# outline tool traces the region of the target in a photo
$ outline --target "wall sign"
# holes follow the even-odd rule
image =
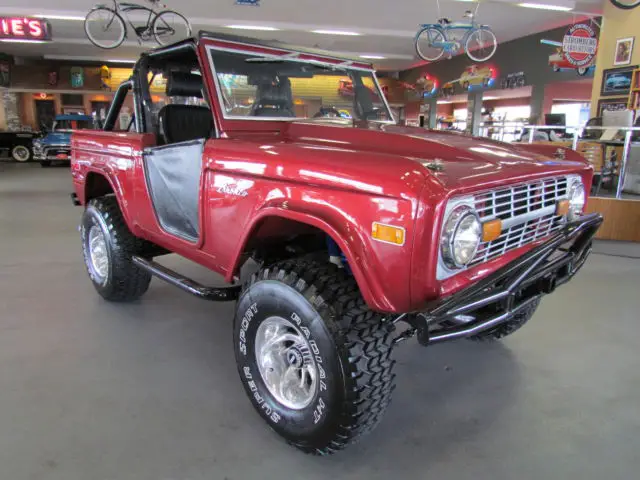
[[[501,88],[504,89],[511,88],[511,89],[525,86],[526,82],[524,72],[518,72],[514,73],[510,73],[505,77],[502,78],[501,83]]]
[[[84,85],[84,71],[82,67],[73,67],[70,69],[71,83],[72,88],[82,88]]]
[[[51,40],[51,29],[47,21],[43,19],[27,17],[0,17],[0,39],[19,40],[27,40],[38,41]]]
[[[592,63],[597,51],[598,43],[598,38],[595,30],[588,24],[581,23],[573,25],[568,29],[563,38],[562,49],[568,62],[576,67],[583,67]]]

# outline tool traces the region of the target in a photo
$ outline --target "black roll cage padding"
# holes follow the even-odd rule
[[[139,132],[154,132],[153,118],[151,112],[152,102],[148,79],[149,67],[153,60],[165,56],[174,56],[181,53],[187,53],[194,54],[197,59],[197,46],[192,39],[188,39],[180,43],[175,44],[169,47],[156,50],[142,54],[140,58],[134,67],[132,76],[134,91],[139,94],[139,100],[136,104],[136,124]],[[208,89],[206,82],[203,82],[206,101],[211,102],[212,95],[206,96]],[[217,137],[217,127],[214,120],[214,129]],[[202,71],[203,66],[199,65]]]
[[[116,122],[123,103],[126,97],[126,96],[133,87],[132,78],[120,84],[116,92],[104,122],[103,129],[105,131],[112,131]],[[134,114],[134,119],[138,116]]]

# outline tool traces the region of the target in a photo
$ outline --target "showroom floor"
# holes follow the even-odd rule
[[[190,480],[410,478],[485,479],[637,479],[637,455],[640,450],[640,315],[640,245],[600,244],[595,253],[577,279],[544,301],[532,324],[500,344],[480,345],[465,341],[423,349],[412,340],[397,349],[398,388],[388,414],[375,432],[349,450],[329,458],[306,456],[287,446],[263,424],[246,398],[235,370],[231,341],[232,304],[205,303],[155,279],[141,302],[125,305],[109,304],[98,298],[84,272],[76,227],[81,210],[69,202],[71,183],[68,169],[4,163],[0,165],[0,449],[1,478],[11,480]],[[212,275],[178,258],[168,257],[162,261],[202,280]]]

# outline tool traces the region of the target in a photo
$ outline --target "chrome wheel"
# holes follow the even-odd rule
[[[309,405],[316,394],[318,382],[318,369],[307,339],[293,323],[283,318],[274,316],[268,318],[260,324],[256,332],[255,345],[255,354],[260,374],[267,388],[277,401],[288,408],[299,410]]]
[[[14,146],[11,153],[14,160],[18,162],[26,162],[30,159],[31,155],[30,150],[26,146],[22,145]]]
[[[95,274],[102,280],[107,279],[109,268],[109,261],[106,242],[104,234],[101,228],[94,224],[90,229],[88,242],[91,266]]]

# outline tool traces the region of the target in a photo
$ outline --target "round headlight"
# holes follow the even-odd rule
[[[584,187],[581,181],[577,180],[571,184],[569,191],[569,208],[568,217],[569,221],[573,221],[577,219],[583,212],[586,197]]]
[[[475,212],[469,206],[459,206],[453,210],[446,221],[443,232],[441,243],[441,248],[442,256],[446,264],[451,268],[462,268],[472,261],[480,244],[482,235],[482,229],[481,224]]]

